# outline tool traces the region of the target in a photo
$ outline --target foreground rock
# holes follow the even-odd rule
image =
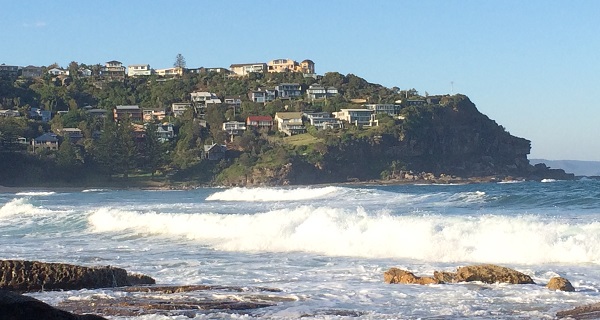
[[[577,307],[573,309],[559,312],[555,315],[560,319],[565,318],[577,320],[600,319],[600,303],[593,304]]]
[[[141,275],[128,275],[126,270],[119,268],[109,266],[105,267],[87,267],[58,263],[48,263],[36,261],[6,260],[0,260],[0,289],[10,290],[18,292],[25,292],[45,290],[74,290],[129,286],[133,283],[138,284],[151,284],[155,283],[153,278]]]
[[[53,307],[39,300],[13,292],[4,290],[0,290],[0,318],[3,319],[28,320],[36,320],[40,319],[49,320],[107,320],[102,317],[94,315],[78,315],[62,310]]]
[[[547,285],[547,288],[551,290],[555,290],[571,292],[575,291],[575,290],[571,283],[566,279],[562,277],[555,277],[551,278]]]
[[[278,289],[257,287],[253,288],[243,287],[194,285],[195,286],[151,286],[114,288],[115,292],[126,292],[130,294],[110,298],[105,295],[95,296],[90,299],[65,300],[58,305],[62,308],[77,313],[90,313],[101,314],[105,316],[132,317],[145,315],[182,316],[193,318],[198,315],[225,310],[242,314],[246,314],[255,309],[273,306],[281,302],[297,301],[295,298],[277,295],[282,291]]]
[[[491,284],[496,283],[527,284],[535,284],[531,277],[520,272],[509,268],[488,264],[484,265],[478,265],[459,267],[456,273],[435,271],[433,277],[418,277],[410,272],[396,268],[392,268],[384,273],[384,280],[388,283],[425,284],[450,283],[478,281]]]
[[[531,277],[520,272],[509,268],[490,264],[467,266],[458,268],[456,274],[456,282],[467,282],[478,281],[491,284],[496,283],[525,284],[535,284]]]
[[[399,283],[400,284],[419,284],[423,285],[430,284],[435,284],[444,283],[437,279],[430,277],[419,277],[408,271],[396,268],[392,268],[384,273],[384,280],[386,283],[393,284]]]

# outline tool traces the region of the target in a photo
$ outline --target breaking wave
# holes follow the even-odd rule
[[[245,201],[249,202],[258,201],[264,202],[273,201],[294,201],[321,198],[348,190],[347,188],[328,186],[329,187],[313,188],[309,187],[293,188],[264,188],[260,187],[256,188],[233,188],[217,192],[211,195],[206,198],[207,201]]]
[[[509,216],[486,215],[478,216],[409,215],[405,216],[393,215],[384,210],[369,212],[360,207],[353,209],[334,208],[326,206],[299,206],[294,208],[274,210],[255,214],[230,214],[206,213],[184,214],[130,211],[108,208],[102,208],[89,213],[88,224],[93,232],[130,233],[147,236],[154,235],[189,239],[217,250],[247,252],[292,252],[301,251],[333,256],[354,256],[374,258],[404,258],[428,261],[532,264],[539,263],[600,263],[600,221],[576,224],[541,218],[535,215]]]

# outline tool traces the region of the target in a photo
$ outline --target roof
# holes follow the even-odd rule
[[[314,62],[313,61],[309,59],[306,59],[301,62],[302,63],[310,63],[314,64]]]
[[[36,143],[51,142],[58,142],[58,139],[56,134],[52,133],[44,133],[44,134],[34,139]]]
[[[272,117],[268,116],[248,116],[247,120],[250,121],[271,121],[273,120]]]
[[[258,62],[256,63],[252,63],[236,64],[232,64],[231,63],[230,68],[239,67],[255,65],[266,65],[266,63],[262,62]]]
[[[140,109],[138,105],[120,105],[115,107],[118,110],[138,110]]]
[[[277,112],[276,115],[277,118],[282,119],[295,119],[302,118],[302,113],[300,112]]]

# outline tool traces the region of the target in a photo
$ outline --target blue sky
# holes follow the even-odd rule
[[[319,0],[291,1],[109,1],[16,1],[0,0],[0,63],[12,65],[48,65],[56,62],[66,67],[70,61],[92,64],[115,60],[128,64],[148,63],[154,68],[171,67],[178,53],[184,54],[188,67],[229,67],[231,63],[265,62],[276,58],[309,59],[315,61],[317,74],[333,71],[356,74],[370,82],[403,89],[415,88],[422,94],[462,93],[468,95],[480,111],[504,126],[510,133],[533,141],[530,158],[588,160],[600,160],[600,108],[597,94],[600,84],[600,1],[512,1],[441,1],[323,1]]]

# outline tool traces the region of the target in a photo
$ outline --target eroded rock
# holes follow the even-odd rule
[[[527,284],[535,284],[531,277],[516,270],[500,266],[489,264],[482,265],[478,265],[459,267],[456,273],[456,282],[465,282],[478,281],[491,284],[496,283]]]
[[[22,295],[17,293],[4,290],[0,290],[0,318],[3,319],[28,320],[40,319],[49,320],[106,320],[105,318],[95,315],[77,315],[51,306],[34,298]]]
[[[442,282],[432,277],[422,277],[416,276],[412,273],[408,271],[397,268],[392,268],[384,273],[384,282],[392,284],[398,283],[403,284],[419,284],[423,285],[428,284],[438,284]]]
[[[551,290],[555,290],[571,292],[575,291],[575,289],[570,282],[566,279],[562,277],[554,277],[549,280],[549,281],[546,287]]]
[[[0,260],[0,289],[4,289],[19,292],[23,292],[47,290],[75,290],[127,286],[131,285],[131,280],[134,280],[136,284],[145,284],[154,283],[152,278],[145,276],[128,276],[127,271],[123,269],[109,266],[101,267],[86,267],[68,264],[58,263],[50,263],[35,261],[9,260]]]

